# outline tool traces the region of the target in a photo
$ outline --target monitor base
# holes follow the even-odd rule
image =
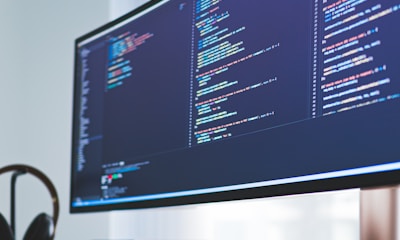
[[[400,240],[399,230],[400,224],[399,220],[400,186],[396,185],[397,186],[390,186],[375,188],[371,188],[361,189],[360,196],[360,240],[378,240],[382,239],[391,240]]]

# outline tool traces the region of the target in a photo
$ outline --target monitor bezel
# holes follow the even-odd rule
[[[72,152],[70,188],[70,194],[69,209],[70,213],[80,213],[119,210],[153,208],[166,207],[216,202],[266,198],[302,194],[342,190],[358,188],[371,188],[385,186],[395,185],[400,183],[400,170],[387,170],[382,172],[378,172],[340,177],[327,178],[316,180],[305,181],[283,184],[258,187],[237,190],[225,191],[176,197],[165,198],[150,200],[128,202],[90,206],[85,206],[73,207],[74,169],[76,165],[73,156],[75,151],[74,147],[76,143],[74,137],[72,137]],[[132,18],[167,0],[151,0],[118,18],[88,33],[76,38],[74,48],[75,53],[74,68],[76,70],[78,59],[77,52],[79,44]],[[74,116],[78,114],[80,102],[78,100],[80,91],[77,82],[77,72],[74,70],[73,105],[73,119],[72,136],[74,135],[75,128],[77,124]]]

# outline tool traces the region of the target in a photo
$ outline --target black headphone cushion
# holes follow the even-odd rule
[[[2,214],[0,214],[0,239],[9,240],[14,240],[13,234],[10,227]]]
[[[49,240],[52,238],[54,230],[54,223],[52,217],[44,213],[41,213],[33,220],[25,234],[23,240]]]

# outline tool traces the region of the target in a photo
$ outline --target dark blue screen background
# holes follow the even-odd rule
[[[399,11],[400,1],[371,0],[354,2],[352,10],[340,16],[340,10],[346,8],[335,1],[301,1],[295,0],[273,1],[240,1],[172,0],[145,15],[114,29],[108,30],[113,24],[77,39],[77,52],[87,49],[91,51],[86,57],[78,54],[76,59],[73,151],[72,202],[92,201],[203,189],[288,178],[399,162],[398,139],[400,135],[399,119],[400,69],[397,59],[400,52],[398,45],[400,35],[394,23],[400,20]],[[113,40],[122,36],[148,36],[144,42],[135,42],[135,49],[113,59],[109,55]],[[120,85],[111,88],[109,73],[114,61],[127,62],[129,76],[119,81]],[[217,40],[209,46],[199,47],[198,43],[214,33]],[[215,49],[205,59],[212,63],[202,66],[200,56],[204,51]],[[217,28],[202,36],[199,30],[208,26]],[[106,176],[112,178],[111,174],[117,174],[116,178],[107,183],[99,181]],[[224,51],[235,44],[239,47],[228,56]],[[197,93],[208,88],[213,90],[203,96]],[[355,20],[347,23],[346,18],[357,15]],[[214,4],[199,11],[201,5]],[[334,49],[331,54],[324,53],[327,48]],[[327,71],[334,68],[339,69],[334,74]],[[342,28],[341,34],[329,36]],[[90,119],[90,123],[82,124],[84,118]],[[105,194],[104,188],[114,190]],[[82,147],[82,140],[90,143]],[[322,91],[332,85],[330,91]],[[91,90],[84,94],[85,87]],[[85,160],[82,164],[81,151]],[[199,106],[208,113],[202,113]],[[84,87],[84,79],[89,85]]]

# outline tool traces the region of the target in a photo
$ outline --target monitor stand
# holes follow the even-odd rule
[[[361,240],[379,240],[383,239],[388,240],[400,240],[400,223],[399,219],[400,207],[400,185],[394,186],[385,186],[387,187],[361,189],[360,196],[360,236]]]

